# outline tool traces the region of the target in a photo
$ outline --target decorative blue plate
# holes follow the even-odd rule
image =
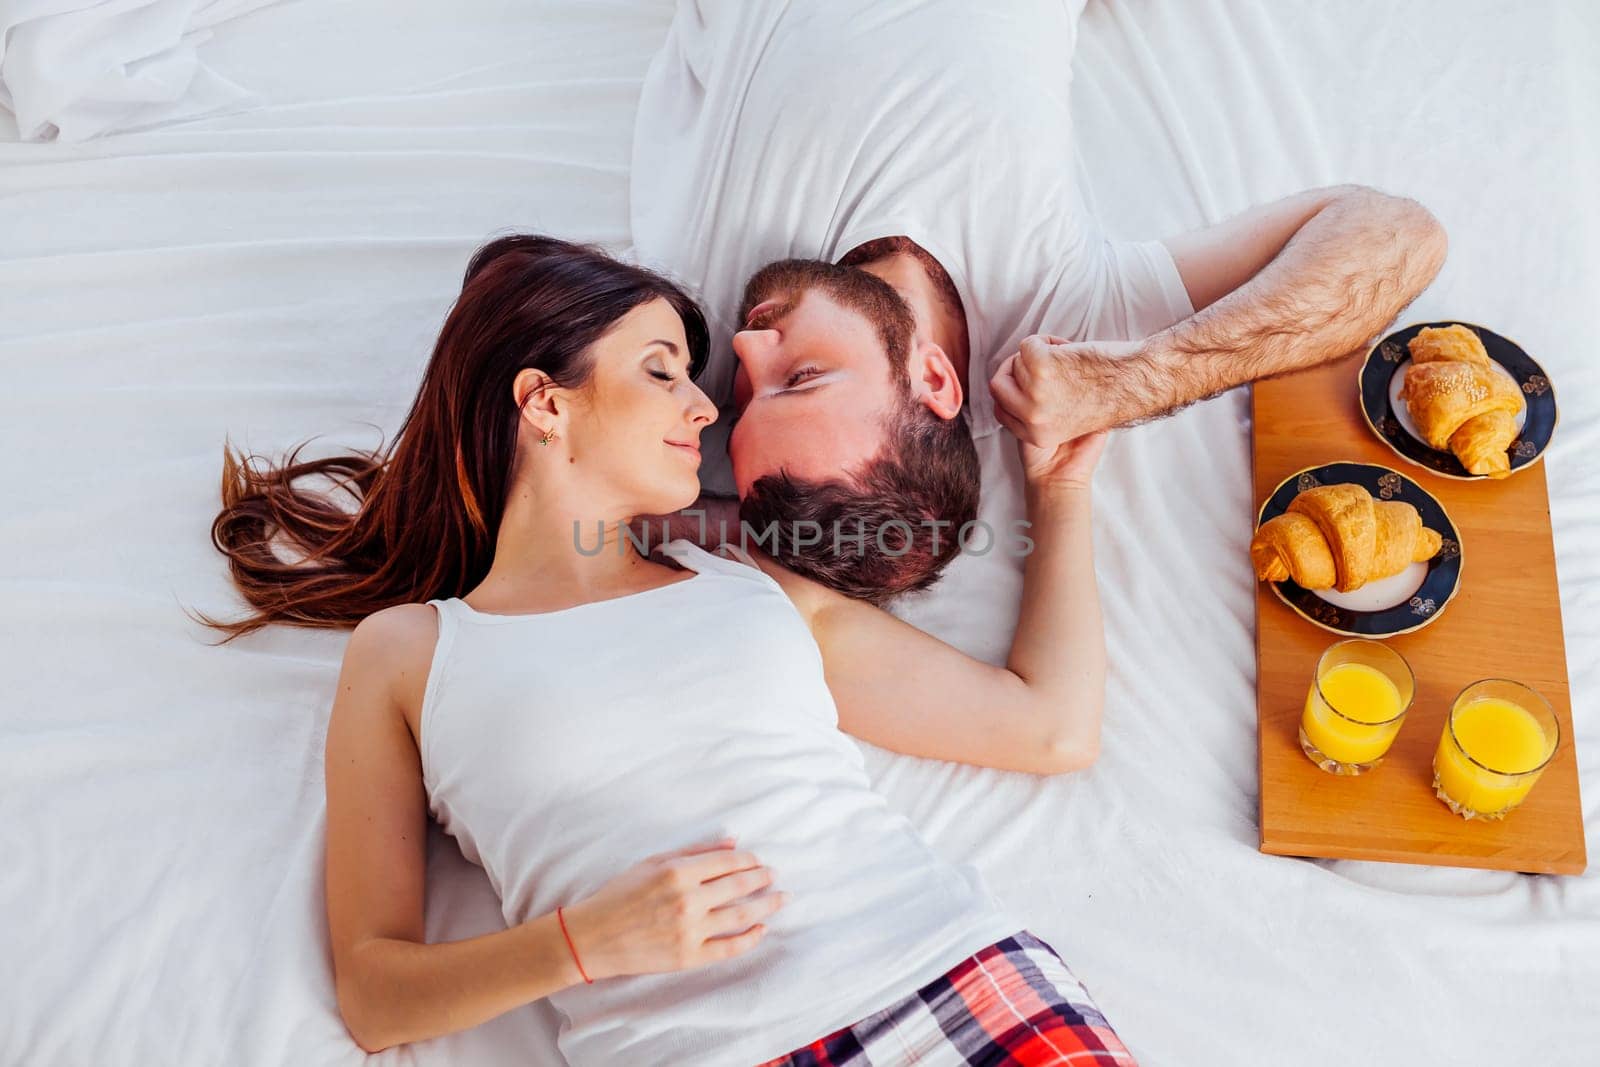
[[[1409,342],[1424,327],[1467,326],[1479,336],[1489,356],[1521,387],[1526,404],[1519,435],[1508,449],[1511,474],[1538,461],[1547,449],[1560,419],[1552,384],[1540,365],[1516,343],[1484,327],[1460,320],[1414,323],[1391,333],[1371,349],[1359,372],[1360,407],[1375,435],[1403,458],[1442,476],[1466,480],[1485,480],[1489,476],[1470,474],[1452,452],[1433,449],[1415,433],[1403,401],[1398,399],[1402,370],[1410,365]]]
[[[1301,617],[1322,628],[1347,636],[1383,638],[1417,630],[1437,619],[1460,588],[1463,561],[1459,533],[1441,504],[1416,482],[1382,465],[1348,461],[1338,461],[1300,470],[1279,483],[1258,512],[1257,527],[1285,512],[1298,493],[1315,486],[1352,483],[1361,485],[1377,500],[1402,500],[1417,508],[1423,525],[1441,534],[1442,548],[1430,561],[1413,564],[1399,575],[1369,583],[1349,593],[1305,590],[1291,579],[1270,584],[1278,597]]]

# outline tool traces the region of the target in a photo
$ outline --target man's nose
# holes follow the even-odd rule
[[[780,335],[774,328],[764,330],[741,330],[733,335],[732,343],[737,357],[749,373],[760,359],[771,352],[777,345]]]

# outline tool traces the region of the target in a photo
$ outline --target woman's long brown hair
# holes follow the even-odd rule
[[[630,310],[659,297],[669,301],[683,320],[694,375],[701,370],[709,344],[705,319],[686,292],[656,273],[616,260],[599,248],[532,234],[494,239],[473,254],[459,296],[448,314],[412,405],[389,447],[301,461],[302,442],[280,463],[257,466],[225,440],[221,488],[222,508],[212,525],[212,542],[227,557],[233,581],[253,610],[243,619],[222,622],[200,614],[198,621],[227,633],[221,644],[275,622],[313,628],[350,627],[381,608],[467,592],[487,574],[509,492],[521,416],[512,400],[512,380],[524,368],[539,368],[562,387],[581,388],[594,369],[589,347]],[[360,502],[354,513],[336,505],[330,493],[295,487],[307,475],[324,475]],[[302,558],[285,561],[272,547],[277,540]]]

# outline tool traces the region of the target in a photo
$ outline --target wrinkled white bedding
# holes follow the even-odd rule
[[[374,443],[398,424],[470,249],[497,229],[540,229],[625,247],[629,139],[639,79],[671,13],[667,4],[466,1],[448,6],[354,0],[343,5],[278,4],[217,25],[198,60],[265,101],[255,109],[76,144],[0,144],[0,389],[1,584],[0,813],[0,1063],[328,1064],[362,1059],[336,1012],[322,914],[322,737],[345,635],[280,629],[214,649],[180,606],[229,615],[234,599],[207,532],[216,507],[222,438],[268,453],[321,433],[311,451]],[[1600,873],[1573,878],[1267,857],[1257,852],[1247,395],[1242,390],[1113,438],[1099,481],[1097,554],[1113,666],[1103,759],[1089,774],[1046,780],[866,751],[876,782],[945,855],[977,862],[998,893],[1065,956],[1144,1064],[1590,1063],[1600,1039]],[[1119,236],[1161,236],[1306,185],[1356,180],[1424,199],[1451,231],[1450,261],[1414,317],[1468,317],[1516,336],[1555,378],[1563,419],[1547,463],[1588,831],[1600,837],[1600,371],[1587,321],[1600,280],[1600,76],[1591,63],[1600,21],[1586,4],[1193,3],[1090,3],[1076,56],[1075,115],[1095,208]],[[472,1031],[381,1054],[395,1063],[556,1063],[551,1013],[538,1003]],[[484,875],[432,830],[427,933],[435,941],[499,929],[499,910]]]
[[[197,46],[210,39],[209,28],[274,0],[30,0],[0,6],[0,109],[9,112],[10,135],[25,141],[74,141],[249,105],[250,92],[220,76],[199,60]]]

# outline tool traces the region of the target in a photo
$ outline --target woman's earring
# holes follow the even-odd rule
[[[541,445],[548,445],[551,441],[555,439],[556,435],[554,431],[550,430],[543,434],[540,441]]]

